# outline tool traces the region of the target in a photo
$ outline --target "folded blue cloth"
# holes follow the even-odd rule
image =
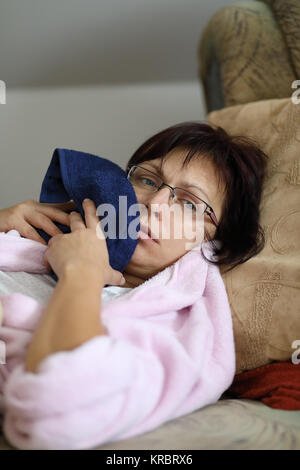
[[[116,217],[110,217],[113,212],[108,212],[99,217],[103,231],[107,231],[106,242],[109,255],[109,261],[112,268],[122,272],[130,260],[138,243],[137,234],[139,227],[139,211],[129,217],[128,210],[132,204],[138,204],[132,184],[128,181],[125,171],[116,164],[107,159],[80,151],[56,148],[54,152],[48,169],[42,184],[39,201],[45,203],[55,203],[73,200],[78,208],[84,221],[84,212],[81,204],[85,198],[92,199],[97,207],[101,204],[111,204],[115,209]],[[135,224],[136,234],[129,236],[128,225],[137,218]],[[46,242],[52,237],[41,229],[35,228]],[[70,227],[54,222],[63,233],[70,233]],[[108,221],[115,230],[116,238],[110,233],[106,224]],[[57,275],[52,271],[50,275],[57,281]],[[126,196],[122,200],[119,208],[119,196]]]

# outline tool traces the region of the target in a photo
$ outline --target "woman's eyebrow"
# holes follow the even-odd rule
[[[186,187],[191,188],[195,188],[199,190],[206,198],[209,203],[211,204],[210,201],[210,199],[208,195],[205,191],[204,189],[199,186],[194,184],[190,184],[189,182],[183,181],[182,180],[181,184]],[[151,165],[159,174],[163,179],[165,176],[162,170],[152,163],[144,162],[147,163],[149,165]]]

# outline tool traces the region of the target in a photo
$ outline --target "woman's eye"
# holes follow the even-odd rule
[[[196,205],[194,204],[190,201],[186,200],[182,200],[182,202],[185,206],[194,211],[196,210]],[[186,203],[188,204],[185,204]]]
[[[155,184],[151,179],[147,178],[142,178],[142,180],[141,180],[143,184],[150,186],[155,186]]]

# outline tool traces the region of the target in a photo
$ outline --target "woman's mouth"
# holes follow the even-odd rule
[[[154,243],[158,243],[158,241],[157,240],[152,238],[151,236],[151,232],[144,227],[142,227],[141,225],[140,230],[138,233],[138,238],[141,240],[150,242]]]

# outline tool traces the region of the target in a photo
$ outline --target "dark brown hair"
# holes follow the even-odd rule
[[[230,135],[221,127],[195,121],[179,123],[161,131],[148,139],[137,149],[129,160],[128,165],[140,164],[146,161],[159,158],[163,161],[164,157],[172,150],[176,148],[186,149],[188,152],[183,162],[183,167],[193,158],[198,157],[207,158],[213,165],[219,178],[223,182],[225,193],[221,216],[213,240],[206,231],[206,238],[212,245],[215,261],[208,260],[202,250],[202,254],[207,261],[220,266],[228,266],[227,272],[257,254],[263,249],[265,242],[264,232],[259,222],[259,212],[263,183],[268,157],[258,146],[254,140],[244,136],[236,136]],[[213,241],[218,239],[222,245],[218,247]]]

